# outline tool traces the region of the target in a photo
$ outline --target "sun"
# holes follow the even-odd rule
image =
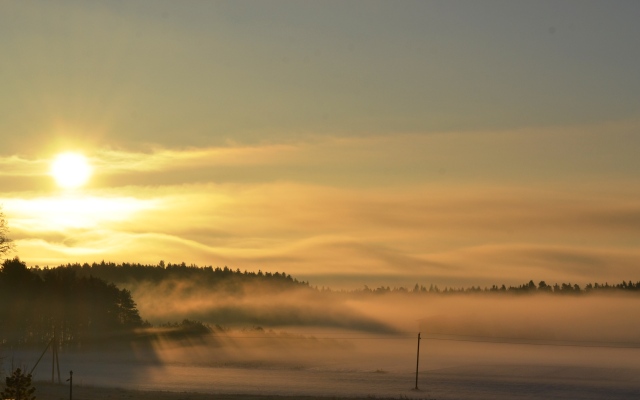
[[[50,173],[56,181],[59,186],[66,189],[76,188],[86,183],[90,177],[92,172],[92,168],[84,155],[78,153],[66,152],[56,156],[51,165],[51,169]]]

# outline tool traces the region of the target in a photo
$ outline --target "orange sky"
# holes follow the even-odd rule
[[[162,260],[254,270],[284,271],[314,284],[350,287],[415,284],[464,285],[518,284],[531,280],[584,282],[637,280],[640,257],[639,157],[640,56],[637,49],[639,7],[632,2],[604,8],[601,3],[573,2],[542,4],[415,2],[304,3],[275,1],[268,7],[227,2],[140,2],[118,4],[61,2],[55,8],[47,3],[2,2],[0,6],[3,64],[0,116],[0,199],[18,255],[31,266],[100,261],[156,263]],[[86,185],[73,190],[59,188],[49,173],[52,160],[64,150],[84,153],[94,172]]]

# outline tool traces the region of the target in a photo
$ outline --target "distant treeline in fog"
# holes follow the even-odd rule
[[[581,294],[611,292],[640,292],[640,281],[633,283],[631,280],[616,284],[602,283],[587,284],[583,289],[577,284],[565,283],[549,285],[544,281],[540,281],[537,286],[531,279],[528,283],[517,286],[505,286],[504,284],[499,287],[495,285],[488,287],[481,288],[480,286],[462,287],[457,288],[451,287],[445,287],[441,289],[436,285],[432,285],[428,288],[425,286],[416,284],[411,290],[404,287],[395,287],[393,288],[381,286],[372,290],[366,284],[363,289],[357,290],[357,292],[364,293],[374,293],[378,294],[387,293],[426,293],[449,294],[472,293],[501,293],[520,294],[541,293],[564,294]]]
[[[30,269],[17,258],[3,261],[0,271],[0,345],[27,345],[49,343],[55,336],[59,344],[72,343],[82,343],[118,333],[129,332],[144,325],[130,292],[96,277],[86,276],[80,277],[72,270],[64,268],[41,270]]]

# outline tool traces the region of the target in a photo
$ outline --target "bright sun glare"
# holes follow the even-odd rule
[[[59,186],[63,188],[76,188],[87,182],[91,174],[92,170],[85,156],[77,153],[67,152],[58,155],[51,164],[51,174],[54,178]]]

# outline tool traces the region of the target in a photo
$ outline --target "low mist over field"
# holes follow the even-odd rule
[[[212,325],[220,325],[226,327],[259,326],[272,328],[303,327],[319,327],[345,329],[374,333],[391,333],[397,330],[387,320],[370,317],[346,302],[341,296],[321,292],[305,287],[282,290],[254,283],[239,284],[235,289],[235,293],[224,291],[212,291],[191,281],[165,282],[158,286],[146,283],[131,286],[132,294],[137,300],[141,313],[152,322],[172,321],[187,318],[202,321]]]
[[[193,282],[171,282],[156,287],[146,284],[130,286],[143,316],[159,321],[181,315],[225,328],[200,340],[186,339],[179,342],[160,339],[153,342],[154,353],[165,366],[164,370],[150,369],[139,377],[148,384],[167,385],[165,373],[178,373],[184,364],[212,368],[221,375],[214,382],[223,387],[238,385],[259,392],[287,388],[287,393],[333,395],[346,393],[424,398],[425,393],[412,393],[416,358],[417,333],[421,332],[420,386],[437,398],[476,398],[509,399],[520,389],[510,386],[516,381],[519,388],[546,388],[548,394],[578,398],[606,392],[609,398],[632,399],[639,389],[633,382],[640,370],[640,321],[636,318],[640,297],[636,294],[600,294],[578,295],[473,293],[459,294],[395,292],[385,293],[319,291],[305,286],[272,293],[252,283],[240,287],[236,293],[208,292]],[[198,377],[204,370],[190,369],[185,380],[195,387],[202,387]],[[609,386],[588,389],[581,381],[593,380]],[[456,383],[449,389],[444,382],[452,381]]]
[[[213,325],[230,326],[258,326],[281,329],[292,328],[336,328],[369,333],[414,333],[480,336],[486,337],[545,340],[631,342],[640,345],[640,320],[634,317],[640,306],[640,296],[617,294],[613,295],[597,294],[589,296],[513,295],[456,294],[452,295],[377,294],[319,292],[303,288],[282,293],[261,292],[250,285],[243,288],[243,294],[209,293],[205,290],[185,290],[184,285],[175,285],[171,291],[164,286],[152,289],[146,285],[131,288],[142,315],[154,321],[173,321],[182,317],[199,320]]]
[[[576,378],[600,381],[601,390],[637,390],[633,380],[640,370],[640,322],[632,317],[640,305],[636,284],[627,282],[613,286],[590,285],[582,291],[568,284],[549,286],[530,283],[508,288],[438,290],[425,287],[343,291],[316,288],[285,273],[258,272],[180,265],[85,264],[30,270],[18,259],[5,261],[0,273],[3,294],[10,293],[16,307],[24,311],[19,316],[2,308],[7,323],[0,327],[3,338],[0,368],[11,369],[18,365],[39,380],[50,380],[50,354],[36,367],[37,358],[51,345],[56,350],[62,370],[73,370],[81,384],[175,391],[195,390],[204,392],[285,393],[292,395],[379,395],[422,398],[420,392],[410,392],[415,374],[418,334],[422,335],[418,368],[431,389],[457,378],[464,391],[484,381],[491,399],[504,380],[522,380],[526,386],[548,381],[550,374],[570,386],[571,393],[590,393]],[[32,308],[47,310],[48,317],[27,311]],[[33,300],[28,294],[39,288],[44,292]]]
[[[417,285],[413,288],[388,288],[344,290],[319,289],[309,282],[301,281],[283,272],[245,271],[179,264],[143,265],[95,263],[70,265],[52,270],[59,276],[99,277],[126,289],[137,307],[141,318],[156,326],[188,320],[204,323],[218,331],[260,328],[294,332],[324,330],[350,331],[371,334],[400,335],[411,334],[473,336],[488,339],[559,341],[588,341],[640,345],[640,321],[633,317],[640,304],[640,283],[625,282],[614,285],[588,284],[582,289],[577,285],[540,283],[539,287],[532,282],[515,287],[494,286],[481,291],[479,287],[452,289]],[[46,270],[39,270],[41,274],[51,274]]]

